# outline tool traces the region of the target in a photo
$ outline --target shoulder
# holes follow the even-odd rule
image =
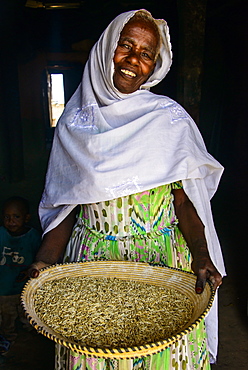
[[[12,244],[13,240],[13,236],[10,235],[7,230],[4,226],[1,226],[0,229],[0,247],[1,251],[4,247],[5,246],[9,246],[9,244]]]
[[[160,95],[156,95],[156,98],[161,108],[169,111],[171,116],[172,121],[174,121],[174,122],[182,120],[193,121],[193,120],[189,114],[187,112],[179,103],[172,99],[166,96]]]
[[[154,106],[156,110],[162,110],[166,111],[170,114],[172,123],[174,123],[180,121],[188,121],[194,122],[190,115],[187,112],[178,102],[169,97],[165,95],[161,95],[155,94],[149,91],[146,91],[143,95],[143,99],[148,102],[149,101]]]
[[[36,250],[40,247],[41,241],[41,233],[34,228],[31,227],[29,231],[25,234],[22,237],[22,241],[24,244],[29,246],[30,250],[31,251]]]
[[[162,104],[166,106],[174,105],[180,106],[180,104],[168,96],[166,95],[161,94],[157,94],[151,91],[147,90],[142,90],[141,89],[143,98],[151,101],[157,101],[157,102]]]
[[[31,227],[28,233],[32,236],[34,237],[41,238],[41,233],[36,229],[32,227]]]
[[[36,235],[34,234],[39,235],[40,235],[40,233],[36,228],[32,227],[31,226],[29,231],[30,233]]]
[[[6,235],[10,235],[7,231],[5,227],[4,226],[0,226],[0,236]]]
[[[23,236],[32,241],[41,240],[41,233],[36,229],[32,227],[30,227],[30,230],[25,234]]]

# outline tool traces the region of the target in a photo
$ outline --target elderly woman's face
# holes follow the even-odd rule
[[[118,43],[113,60],[115,69],[113,79],[115,87],[122,93],[131,93],[139,89],[139,88],[149,77],[153,71],[155,66],[155,59],[159,41],[158,36],[152,25],[152,24],[141,19],[135,20],[130,20],[125,26],[122,31]]]

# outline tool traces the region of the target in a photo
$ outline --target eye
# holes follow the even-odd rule
[[[131,46],[125,43],[124,43],[119,46],[121,46],[126,49],[129,50],[131,49]]]
[[[142,52],[142,57],[144,57],[146,59],[153,60],[153,57],[149,54],[146,52]]]

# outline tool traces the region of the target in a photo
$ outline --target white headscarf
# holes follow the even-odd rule
[[[225,272],[221,251],[211,215],[210,200],[217,188],[223,168],[207,151],[196,124],[180,105],[168,97],[155,95],[148,90],[163,79],[168,72],[172,61],[172,57],[168,26],[164,20],[155,20],[161,33],[162,43],[154,72],[147,81],[136,92],[129,94],[122,94],[113,86],[113,76],[114,70],[113,57],[120,34],[124,26],[137,11],[131,11],[118,15],[108,26],[92,49],[84,71],[82,82],[68,103],[57,125],[47,173],[45,189],[41,200],[39,212],[44,232],[47,232],[57,226],[77,204],[95,203],[142,191],[182,179],[185,192],[193,203],[204,225],[209,252],[213,262],[223,276]],[[215,358],[217,350],[217,320],[216,308],[210,312],[207,321],[210,351]]]
[[[113,197],[119,187],[124,187],[126,195],[130,186],[130,191],[142,189],[136,183],[137,176],[128,171],[128,175],[124,173],[125,159],[133,155],[129,148],[130,137],[142,130],[143,124],[146,120],[144,116],[153,110],[155,106],[148,106],[145,110],[146,100],[150,101],[151,94],[145,94],[150,88],[160,82],[169,71],[172,61],[172,54],[168,26],[164,20],[155,20],[161,34],[161,48],[156,63],[155,70],[146,83],[141,86],[139,90],[131,94],[122,94],[115,87],[113,83],[114,64],[113,58],[123,26],[139,11],[129,11],[118,16],[111,22],[92,49],[84,70],[82,81],[67,105],[56,127],[46,180],[46,184],[39,210],[42,227],[45,232],[57,226],[78,203],[89,203],[109,199]],[[136,118],[140,123],[140,128],[134,126]],[[140,10],[150,17],[150,13],[145,10]],[[100,165],[104,164],[109,168],[104,170]],[[137,151],[136,147],[131,151]],[[132,168],[136,167],[134,162]],[[110,189],[115,187],[116,191]],[[121,191],[117,194],[121,196]]]

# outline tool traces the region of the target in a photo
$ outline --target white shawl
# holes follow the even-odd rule
[[[48,169],[45,188],[39,210],[42,227],[45,233],[57,226],[77,204],[95,203],[142,191],[182,179],[185,192],[193,203],[204,225],[210,256],[221,274],[225,275],[225,270],[220,247],[212,219],[210,200],[217,189],[223,168],[206,150],[203,140],[195,123],[180,105],[168,97],[156,95],[150,92],[149,88],[162,80],[169,70],[172,58],[168,28],[165,20],[157,20],[162,38],[161,50],[153,74],[139,90],[130,94],[122,94],[113,86],[113,57],[121,31],[130,18],[134,15],[136,11],[129,11],[118,16],[108,26],[92,49],[84,71],[82,82],[68,103],[60,119],[56,129]],[[208,330],[210,352],[215,359],[217,351],[217,316],[215,307],[208,316],[207,321],[211,322],[211,326]]]

